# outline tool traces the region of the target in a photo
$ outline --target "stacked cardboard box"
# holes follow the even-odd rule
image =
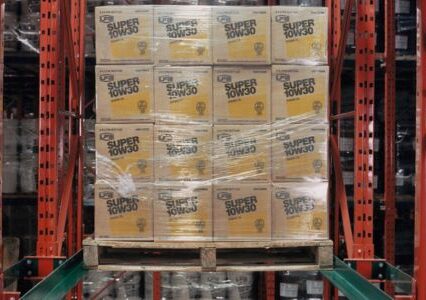
[[[144,239],[162,241],[195,240],[199,241],[260,240],[327,237],[328,117],[328,67],[320,65],[327,61],[327,10],[322,8],[266,7],[151,6],[128,6],[102,7],[96,8],[97,54],[98,65],[96,70],[97,104],[96,144],[97,177],[95,206],[96,238]]]

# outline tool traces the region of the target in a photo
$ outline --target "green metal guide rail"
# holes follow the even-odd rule
[[[41,281],[20,298],[26,300],[37,300],[42,299],[53,300],[62,299],[76,284],[82,280],[84,276],[89,270],[84,266],[82,250],[70,258],[63,262],[59,261],[55,270],[47,277]],[[376,286],[363,277],[352,268],[357,266],[355,262],[344,262],[335,256],[333,268],[329,269],[320,270],[321,274],[343,294],[349,299],[354,300],[387,300],[392,298]],[[412,294],[413,280],[410,276],[398,269],[388,263],[379,261],[373,264],[373,275],[379,279],[392,281],[395,287],[396,293],[408,295]],[[28,272],[28,261],[22,261],[9,269],[5,273],[5,280],[11,280],[18,277],[23,272]]]

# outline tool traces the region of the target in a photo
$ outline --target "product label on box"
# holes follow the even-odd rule
[[[281,297],[296,298],[298,297],[298,284],[282,283],[280,283],[280,295]]]
[[[268,7],[222,7],[218,6],[213,8],[213,18],[212,18],[214,34],[213,46],[214,52],[214,63],[239,63],[270,64],[270,16]]]
[[[247,181],[258,180],[265,181],[270,178],[270,151],[269,128],[264,126],[238,125],[218,125],[214,127],[214,155],[215,159],[214,170],[214,177],[218,179],[228,180],[229,179],[235,179]]]
[[[289,179],[323,178],[326,179],[328,171],[328,133],[328,126],[324,124],[309,124],[305,123],[303,124],[286,125],[284,129],[278,129],[273,133],[272,150],[273,176],[273,181],[281,181]]]
[[[153,125],[120,124],[96,124],[96,155],[97,179],[123,180],[133,184],[133,180],[142,180],[147,181],[153,179]]]
[[[154,122],[153,83],[153,71],[152,67],[136,66],[114,66],[96,66],[97,118],[97,122],[119,122],[136,120],[142,122],[147,121]]]
[[[212,130],[210,126],[204,126],[200,125],[194,128],[189,125],[175,126],[165,126],[155,125],[155,149],[156,157],[155,166],[156,164],[155,173],[156,179],[161,181],[168,180],[210,180],[212,175],[212,165],[211,161],[212,151]]]
[[[307,280],[306,283],[306,290],[308,295],[322,295],[323,293],[323,281],[317,280]]]
[[[172,6],[157,6],[154,13],[155,17],[154,29],[155,35],[156,51],[155,55],[157,64],[211,64],[212,53],[210,44],[211,34],[210,10],[201,7],[193,6],[186,7]]]
[[[105,183],[95,183],[95,238],[138,238],[153,239],[152,212],[152,186],[148,185],[136,185],[135,190],[124,194],[119,193],[118,189],[113,188],[106,180]]]
[[[401,50],[407,50],[408,48],[408,36],[402,35],[396,35],[395,38],[395,48]]]
[[[310,238],[327,238],[327,205],[328,185],[326,182],[312,183],[295,182],[291,183],[274,184],[272,194],[272,209],[273,215],[272,220],[272,236],[277,239],[288,238],[299,238],[303,237]]]
[[[252,185],[236,184],[235,185],[227,184],[221,185],[219,184],[214,186],[214,235],[216,240],[239,239],[270,239],[270,187],[266,184],[256,184]]]
[[[395,5],[395,13],[398,14],[406,14],[410,13],[410,1],[400,0],[396,0]]]
[[[164,185],[157,186],[156,193],[156,198],[154,204],[155,215],[154,236],[154,240],[212,240],[212,220],[211,185],[205,185],[202,187],[198,187],[190,185]]]
[[[153,6],[131,6],[129,7],[122,6],[108,7],[96,7],[95,11],[96,25],[96,47],[97,63],[102,64],[131,62],[138,63],[152,63],[153,33]]]
[[[207,123],[211,122],[212,114],[212,72],[210,67],[163,67],[155,69],[156,111],[156,119],[161,123],[181,123],[202,122]]]
[[[290,118],[299,121],[305,121],[308,119],[319,119],[325,122],[328,118],[327,114],[328,98],[328,67],[324,66],[273,66],[272,75],[272,117],[273,121],[278,121]]]
[[[316,61],[327,62],[327,8],[311,7],[283,7],[277,6],[272,8],[272,35],[273,39],[272,44],[272,60],[274,63],[309,60]]]
[[[270,121],[270,68],[260,68],[226,67],[224,68],[214,68],[214,97],[215,101],[214,114],[215,123],[231,124],[240,123],[251,123],[253,124],[266,123]]]

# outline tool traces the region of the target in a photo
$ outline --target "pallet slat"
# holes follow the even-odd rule
[[[330,240],[296,240],[241,242],[155,242],[96,240],[88,238],[84,242],[84,260],[87,267],[107,271],[189,271],[193,272],[202,271],[268,271],[291,270],[317,270],[321,268],[327,268],[332,266],[333,244]]]

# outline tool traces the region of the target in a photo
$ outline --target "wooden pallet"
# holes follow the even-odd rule
[[[83,241],[84,257],[85,265],[89,268],[107,271],[189,271],[193,272],[210,271],[262,271],[305,270],[317,270],[321,268],[328,268],[332,266],[333,250],[333,243],[329,240],[314,240],[310,241],[300,240],[291,240],[256,242],[150,242],[128,241],[95,240],[90,238]]]

